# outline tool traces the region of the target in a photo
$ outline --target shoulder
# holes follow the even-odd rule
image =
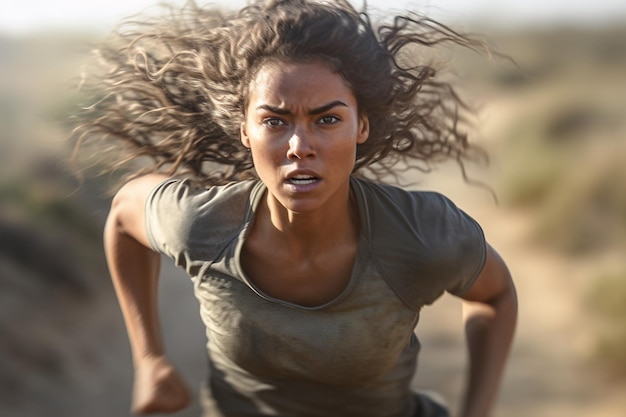
[[[205,188],[194,185],[191,181],[184,179],[168,179],[157,185],[150,193],[147,199],[145,208],[146,218],[146,228],[152,247],[162,250],[166,246],[174,246],[179,250],[189,250],[191,244],[195,245],[200,241],[206,242],[215,241],[217,245],[223,239],[237,232],[242,226],[250,211],[251,195],[259,185],[259,181],[246,181]]]
[[[440,193],[433,191],[423,191],[407,190],[398,186],[370,181],[361,179],[355,179],[355,181],[363,190],[364,194],[368,201],[376,204],[385,208],[394,207],[400,208],[407,211],[416,210],[437,210],[445,206],[454,205],[447,197]]]
[[[421,240],[427,238],[431,243],[438,238],[448,239],[453,234],[457,238],[465,232],[474,232],[481,228],[474,220],[443,194],[432,191],[409,191],[393,185],[381,184],[363,180],[357,180],[367,207],[367,211],[373,236],[384,236],[392,233],[395,237],[398,233]]]
[[[246,199],[252,190],[258,183],[258,181],[249,181],[235,182],[220,186],[202,187],[187,179],[170,178],[161,182],[154,187],[151,192],[149,198],[153,200],[160,199],[165,199],[174,203],[185,204],[193,204],[198,205],[214,203],[225,203],[229,201],[235,202],[239,199]]]
[[[408,191],[398,187],[359,180],[358,185],[362,193],[365,207],[362,211],[367,218],[368,238],[372,259],[383,276],[396,292],[411,308],[418,309],[420,305],[432,303],[444,290],[459,294],[465,291],[480,271],[484,262],[486,244],[482,230],[476,221],[441,193],[426,191]]]
[[[198,186],[186,179],[168,179],[157,185],[149,194],[146,204],[147,210],[159,210],[163,214],[168,213],[175,217],[185,217],[188,221],[192,221],[199,216],[227,216],[237,213],[242,214],[246,208],[252,191],[257,185],[258,181],[248,181],[233,183],[221,186],[216,186],[205,188]]]

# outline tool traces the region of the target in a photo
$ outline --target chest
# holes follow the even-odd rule
[[[252,290],[247,284],[217,271],[209,271],[196,290],[201,306],[202,316],[206,325],[210,351],[213,357],[226,357],[228,362],[258,377],[306,379],[333,385],[360,385],[384,376],[397,366],[399,359],[409,346],[418,315],[409,309],[399,300],[370,264],[358,266],[358,278],[350,282],[344,292],[328,306],[320,309],[307,309],[268,299]]]
[[[250,283],[263,293],[270,297],[303,306],[311,307],[323,305],[338,297],[347,287],[352,276],[357,252],[357,244],[344,245],[325,252],[316,256],[311,256],[297,259],[284,252],[272,250],[265,247],[246,243],[241,250],[241,266]]]

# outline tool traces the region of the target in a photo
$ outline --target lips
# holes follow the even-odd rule
[[[309,171],[305,172],[302,171],[298,172],[293,172],[288,175],[285,182],[294,186],[300,186],[300,187],[314,184],[320,181],[321,179],[315,172]]]
[[[320,179],[314,176],[301,174],[302,175],[298,175],[288,178],[288,182],[289,182],[295,185],[306,185],[311,184],[319,180]]]

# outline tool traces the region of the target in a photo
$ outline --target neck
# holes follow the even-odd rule
[[[345,198],[334,199],[331,203],[311,212],[303,213],[298,213],[288,210],[268,194],[261,208],[264,226],[264,232],[272,236],[277,245],[292,252],[310,254],[348,240],[354,241],[358,239],[359,224],[358,209],[352,198],[348,187],[345,193]]]

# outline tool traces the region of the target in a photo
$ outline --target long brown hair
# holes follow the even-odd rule
[[[192,2],[159,18],[126,24],[97,50],[102,71],[89,73],[85,85],[96,97],[79,116],[81,122],[75,130],[78,150],[85,141],[96,141],[102,152],[124,145],[121,157],[113,161],[117,166],[147,156],[150,162],[132,170],[133,175],[154,171],[188,176],[205,185],[218,184],[255,175],[252,158],[239,141],[239,127],[243,119],[249,85],[259,67],[269,59],[288,60],[322,59],[341,75],[354,92],[360,111],[369,116],[370,138],[357,149],[355,171],[368,171],[378,177],[393,172],[399,162],[424,168],[432,161],[450,158],[460,161],[474,150],[460,126],[467,108],[451,84],[437,79],[435,69],[426,62],[420,62],[420,51],[446,42],[477,50],[486,48],[484,44],[432,20],[412,13],[396,16],[375,27],[365,9],[359,12],[345,0],[324,1],[308,0],[255,0],[239,11],[229,12],[214,8],[201,8]]]

